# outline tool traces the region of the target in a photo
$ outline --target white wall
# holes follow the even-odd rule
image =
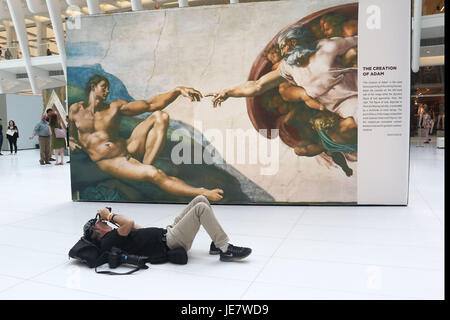
[[[18,149],[28,149],[35,148],[35,146],[38,142],[36,137],[32,140],[29,139],[33,132],[34,127],[40,120],[41,115],[43,111],[43,102],[41,96],[10,94],[6,94],[3,103],[5,102],[6,107],[2,104],[2,100],[0,97],[0,116],[3,120],[4,134],[3,150],[9,150],[9,145],[5,135],[6,128],[8,124],[9,120],[14,120],[19,130],[19,138],[17,142]],[[2,109],[6,109],[6,114],[2,113]]]

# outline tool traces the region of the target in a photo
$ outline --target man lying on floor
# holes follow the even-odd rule
[[[209,253],[212,255],[220,255],[220,260],[226,262],[240,260],[245,258],[251,254],[252,250],[249,248],[233,246],[229,242],[229,238],[222,228],[214,214],[211,205],[205,196],[197,196],[188,205],[181,214],[176,217],[172,225],[167,226],[167,229],[153,227],[143,228],[138,225],[131,219],[125,216],[111,213],[106,207],[97,211],[101,218],[94,225],[90,240],[98,244],[102,252],[109,251],[114,247],[121,249],[129,254],[149,257],[149,262],[158,261],[163,262],[167,261],[166,254],[171,252],[184,249],[187,253],[191,247],[194,239],[199,230],[201,224],[212,239]],[[120,226],[114,229],[102,220],[109,221]]]

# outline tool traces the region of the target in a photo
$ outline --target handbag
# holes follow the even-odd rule
[[[55,137],[58,138],[66,138],[66,134],[67,134],[65,129],[61,128],[56,128],[54,129],[55,133]]]

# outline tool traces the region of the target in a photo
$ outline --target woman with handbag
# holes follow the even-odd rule
[[[55,165],[64,165],[64,149],[66,145],[65,139],[66,135],[66,130],[62,128],[58,120],[58,115],[54,113],[50,116],[50,120],[49,124],[51,129],[51,148],[54,150],[56,162]],[[58,162],[58,154],[62,155],[61,156],[61,160],[62,161]]]
[[[14,149],[14,154],[17,154],[17,140],[19,136],[18,129],[13,120],[10,120],[8,124],[7,130],[6,135],[7,133],[7,138],[9,142],[10,148],[10,155],[12,155]]]

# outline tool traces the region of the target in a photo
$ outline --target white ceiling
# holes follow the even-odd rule
[[[0,93],[23,91],[29,91],[31,87],[23,84],[30,81],[26,78],[12,82],[17,83],[16,89],[11,83],[12,79],[18,74],[27,74],[32,64],[32,71],[36,71],[32,77],[36,81],[35,90],[51,86],[59,86],[65,82],[64,75],[48,76],[48,71],[63,70],[65,58],[58,55],[48,56],[38,56],[36,37],[37,32],[36,21],[46,22],[48,25],[46,30],[47,38],[51,38],[50,43],[47,39],[49,49],[55,53],[59,52],[47,5],[50,0],[0,0],[0,47],[6,47],[6,27],[13,25],[8,5],[8,1],[20,2],[19,6],[23,14],[27,32],[26,36],[31,55],[28,59],[0,60]],[[422,17],[421,39],[444,38],[444,13],[435,15]],[[428,64],[442,64],[444,60],[444,44],[433,45],[421,47],[421,59]],[[61,23],[65,22],[64,18],[75,13],[78,9],[70,5],[78,6],[83,14],[89,14],[88,0],[58,0],[60,5]],[[97,0],[101,13],[109,13],[131,11],[132,7],[131,0]],[[178,0],[141,0],[143,10],[149,10],[157,8],[174,7],[178,6]],[[231,2],[229,0],[188,0],[189,6],[218,4]],[[269,0],[241,0],[241,2],[248,2],[267,1]],[[68,11],[67,8],[76,9],[75,11]]]

